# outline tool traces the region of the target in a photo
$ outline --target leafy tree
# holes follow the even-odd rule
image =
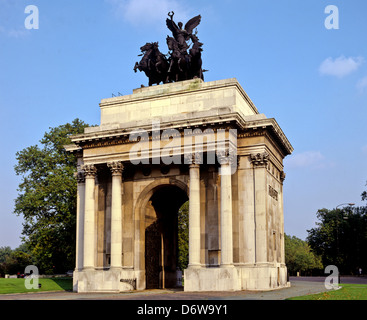
[[[179,210],[178,215],[178,245],[179,249],[178,266],[180,270],[183,270],[187,268],[188,264],[188,255],[189,247],[188,243],[189,237],[188,229],[189,217],[188,212],[189,214],[189,202],[185,202]]]
[[[31,265],[33,264],[33,260],[31,255],[25,252],[19,250],[15,250],[7,257],[5,262],[4,265],[4,273],[11,274],[23,273],[26,267],[26,266]]]
[[[0,277],[6,273],[7,273],[6,265],[5,263],[7,259],[7,257],[11,255],[12,251],[12,249],[8,246],[4,247],[0,247]]]
[[[308,241],[311,247],[317,254],[322,255],[323,265],[336,265],[343,274],[355,274],[358,268],[367,269],[367,259],[365,253],[365,249],[367,245],[367,207],[361,207],[353,208],[349,207],[344,209],[335,209],[331,210],[325,209],[318,210],[317,216],[320,221],[316,223],[317,227],[308,231]]]
[[[12,252],[12,251],[11,247],[8,246],[4,247],[0,247],[0,263],[6,262],[5,261],[8,255],[9,256]]]
[[[76,157],[66,152],[63,146],[71,143],[70,135],[82,133],[88,125],[76,118],[73,122],[50,129],[40,141],[42,147],[35,145],[24,149],[16,154],[17,164],[14,172],[23,178],[18,188],[19,194],[15,201],[15,208],[14,213],[24,218],[23,229],[24,241],[26,241],[33,255],[37,260],[38,266],[42,272],[62,272],[73,267],[75,256],[76,201],[76,180],[74,174],[76,170]]]
[[[321,257],[314,254],[307,242],[300,239],[294,236],[290,236],[285,234],[285,255],[286,263],[288,270],[290,274],[296,274],[297,272],[306,273],[312,273],[312,271],[317,271],[323,268],[321,261]]]
[[[362,192],[361,197],[362,197],[362,201],[363,201],[367,200],[367,191],[363,191],[365,192]],[[366,185],[367,187],[367,184]]]
[[[23,244],[16,249],[12,251],[10,247],[0,247],[0,275],[8,274],[12,274],[23,273],[27,265],[33,264],[33,260],[31,255],[27,248],[27,246]]]

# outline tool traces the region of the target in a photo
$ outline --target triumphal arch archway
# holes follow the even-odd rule
[[[184,272],[184,291],[268,290],[288,286],[284,254],[283,184],[285,176],[282,160],[294,150],[276,121],[260,113],[236,79],[205,82],[201,78],[136,89],[131,95],[105,99],[100,102],[101,122],[98,127],[87,128],[83,134],[71,137],[73,144],[65,148],[78,156],[77,255],[74,277],[74,290],[80,292],[116,292],[181,285],[182,271],[177,269],[177,213],[181,205],[189,199],[189,265]]]

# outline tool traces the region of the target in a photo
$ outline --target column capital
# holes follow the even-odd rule
[[[94,178],[96,176],[97,172],[97,171],[96,167],[92,164],[87,164],[82,166],[82,171],[83,169],[85,178],[90,178],[88,177]]]
[[[280,175],[280,179],[282,183],[283,183],[286,177],[286,173],[283,171],[281,171]]]
[[[202,153],[198,152],[194,153],[185,153],[184,156],[184,163],[187,164],[194,165],[198,165],[203,163],[203,157]]]
[[[78,171],[76,174],[77,183],[79,184],[81,183],[85,183],[85,175],[84,171]]]
[[[250,154],[250,161],[253,165],[255,167],[266,167],[268,163],[269,159],[269,154],[266,152],[262,152],[264,153]]]
[[[218,149],[216,153],[218,161],[221,165],[226,164],[232,165],[236,163],[237,165],[237,154],[235,148],[228,148],[220,150],[219,151]]]
[[[124,167],[124,166],[121,161],[115,161],[107,163],[107,166],[110,168],[112,175],[122,175],[122,174]]]

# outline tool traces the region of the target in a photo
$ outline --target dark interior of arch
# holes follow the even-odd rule
[[[156,213],[157,220],[146,229],[145,234],[145,254],[146,276],[146,289],[160,288],[164,287],[169,288],[177,287],[177,278],[180,277],[177,269],[178,261],[178,210],[188,199],[187,193],[177,186],[167,185],[156,189],[150,200],[153,207]]]

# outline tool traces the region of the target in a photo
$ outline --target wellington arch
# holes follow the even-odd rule
[[[84,133],[72,137],[72,144],[65,147],[67,151],[74,153],[78,159],[78,173],[76,267],[74,273],[74,290],[78,292],[118,292],[180,286],[184,276],[184,291],[272,290],[288,286],[284,251],[283,183],[285,178],[283,159],[292,153],[293,148],[276,121],[261,114],[236,79],[230,79],[208,82],[198,79],[184,81],[136,89],[129,95],[105,99],[100,102],[101,122],[99,126],[85,129]],[[187,269],[178,271],[177,213],[182,204],[189,200],[189,263]]]

